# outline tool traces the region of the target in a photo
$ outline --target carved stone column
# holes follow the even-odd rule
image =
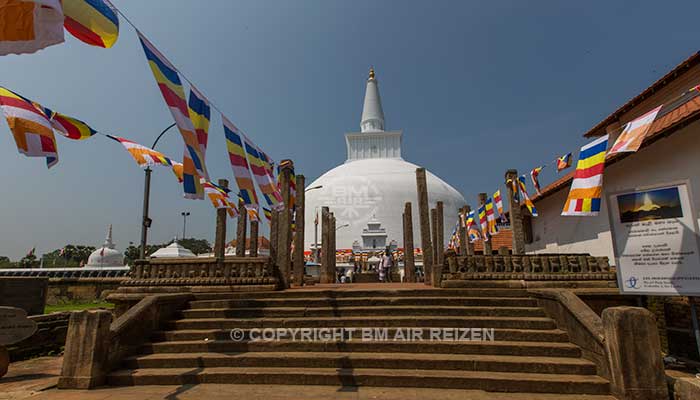
[[[474,255],[474,244],[470,242],[469,237],[469,233],[467,232],[465,227],[466,250],[466,254],[469,255]],[[464,207],[465,215],[465,224],[466,222],[466,216],[471,212],[471,208],[469,204]]]
[[[491,236],[488,232],[482,232],[482,234],[485,238],[489,238],[489,241],[483,240],[484,255],[492,255],[493,253],[492,249]],[[478,195],[480,207],[484,207],[485,204],[487,199],[487,194],[485,193],[479,193]]]
[[[302,286],[304,277],[304,268],[305,264],[304,260],[305,226],[305,179],[304,175],[296,175],[296,199],[295,220],[294,253],[293,261],[294,277],[293,281],[295,285]]]
[[[431,284],[432,262],[433,254],[430,229],[430,221],[428,197],[427,187],[426,172],[425,168],[416,168],[417,193],[420,225],[421,246],[423,255],[423,268],[425,279],[425,284]]]
[[[404,278],[406,282],[416,282],[414,250],[412,210],[411,203],[406,201],[403,216],[404,240]]]
[[[337,226],[336,219],[333,213],[331,211],[330,216],[330,254],[329,252],[331,270],[330,270],[332,278],[332,283],[335,283],[337,273],[336,266],[337,259],[336,258],[336,254],[337,249],[336,244],[336,232]]]
[[[290,185],[293,163],[289,160],[281,160],[280,167],[279,179],[284,206],[280,213],[278,224],[278,246],[277,251],[278,265],[282,279],[281,286],[285,289],[290,287],[291,269],[291,242],[292,238],[291,225],[291,213],[290,209],[291,201]]]
[[[245,256],[246,242],[246,233],[248,214],[243,202],[239,202],[239,206],[238,208],[239,214],[237,223],[236,252],[236,256],[242,257]]]
[[[216,225],[214,247],[214,253],[216,258],[221,262],[223,261],[225,255],[226,239],[227,209],[222,208],[216,210]],[[228,180],[224,179],[218,179],[218,185],[223,188],[228,188]]]
[[[330,213],[328,207],[322,207],[321,216],[321,255],[320,278],[320,283],[333,283],[335,280],[331,281],[332,276],[329,272],[331,269],[331,261],[329,256],[330,252],[330,244],[331,240],[330,233]]]
[[[433,252],[431,262],[432,260],[432,266],[438,265],[438,254],[440,251],[438,240],[438,225],[437,210],[434,208],[430,210],[431,230],[431,242],[433,246]]]
[[[271,210],[270,233],[270,257],[277,266],[277,249],[278,243],[279,213],[276,209]]]
[[[513,254],[520,255],[525,253],[525,240],[524,229],[521,211],[520,203],[515,201],[515,196],[517,196],[517,181],[518,175],[516,169],[509,169],[505,175],[508,197],[510,220],[513,241],[512,246]],[[514,185],[510,184],[509,180],[515,183]]]
[[[458,212],[460,213],[459,222],[459,227],[458,232],[460,243],[459,252],[460,256],[464,256],[468,254],[468,242],[465,225],[464,227],[463,223],[467,220],[462,218],[466,218],[466,207],[464,207]]]
[[[259,225],[259,221],[250,221],[250,246],[249,253],[250,257],[258,257],[258,245]]]
[[[444,231],[444,205],[442,201],[438,201],[436,205],[437,231],[436,245],[435,245],[437,257],[436,258],[437,265],[443,265],[444,261],[445,244]]]

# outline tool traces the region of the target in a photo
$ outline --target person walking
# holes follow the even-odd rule
[[[389,283],[391,280],[390,276],[393,264],[393,259],[390,251],[387,249],[380,263],[379,268],[379,280],[382,282],[388,281]],[[389,276],[387,279],[387,274],[389,274]]]

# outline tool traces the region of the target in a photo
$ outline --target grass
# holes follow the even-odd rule
[[[106,302],[95,301],[91,302],[77,302],[63,303],[55,305],[45,305],[45,312],[46,314],[54,312],[73,311],[77,311],[93,309],[102,308],[112,309],[114,306],[114,304]]]

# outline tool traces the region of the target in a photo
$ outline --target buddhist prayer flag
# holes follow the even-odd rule
[[[206,154],[208,139],[208,132],[211,116],[211,110],[209,102],[193,85],[190,90],[190,94],[188,104],[189,115],[194,127],[201,154],[203,158],[206,158]]]
[[[200,177],[208,179],[204,158],[201,153],[200,146],[195,133],[194,125],[190,119],[187,103],[181,81],[177,71],[164,55],[157,50],[141,33],[137,31],[145,54],[162,95],[179,129],[185,145],[183,161],[183,185],[186,199],[203,199],[203,192],[200,181]]]
[[[484,241],[488,241],[489,240],[488,229],[488,224],[487,220],[486,209],[484,205],[483,205],[478,208],[479,221],[482,235]]]
[[[119,20],[114,6],[107,0],[62,0],[65,17],[64,24],[65,28],[75,37],[83,42],[97,47],[108,48],[112,47],[118,38],[119,30]]]
[[[654,109],[626,124],[623,130],[608,154],[609,156],[624,152],[636,152],[641,145],[662,106],[659,106]]]
[[[485,208],[487,221],[488,231],[491,236],[498,234],[498,230],[496,220],[492,199],[489,198],[485,204]]]
[[[530,173],[531,178],[532,182],[537,194],[540,195],[541,193],[538,177],[544,167],[545,166],[541,166],[533,169]]]
[[[56,141],[49,117],[45,113],[43,108],[35,106],[33,102],[5,88],[0,87],[0,106],[11,130],[19,152],[28,157],[45,157],[48,169],[57,164],[58,160]]]
[[[215,184],[204,179],[201,179],[201,183],[203,187],[205,193],[210,200],[214,208],[219,209],[226,209],[227,213],[231,218],[235,218],[237,215],[237,208],[230,202],[227,190]]]
[[[557,168],[557,172],[561,172],[561,171],[570,167],[571,166],[572,158],[572,153],[567,153],[567,154],[560,157],[556,160]]]
[[[269,175],[260,151],[244,133],[240,133],[243,139],[248,162],[251,170],[259,188],[265,198],[267,205],[277,210],[282,204],[283,199],[277,187]]]
[[[480,240],[480,233],[476,228],[475,217],[475,213],[473,210],[467,214],[466,219],[466,227],[470,242],[474,242]]]
[[[2,0],[0,4],[0,55],[33,53],[46,47],[64,42],[64,33],[63,28],[64,18],[63,9],[60,0],[36,0],[32,1],[20,0]]]
[[[272,212],[271,210],[264,207],[263,208],[262,207],[265,218],[268,220],[269,223],[272,219]]]
[[[518,181],[519,187],[522,194],[525,205],[533,217],[537,217],[538,215],[537,211],[527,192],[525,180],[525,176],[519,176]]]
[[[239,195],[247,209],[258,210],[258,200],[246,157],[241,133],[235,125],[222,115],[223,124],[229,157],[233,172],[239,191]]]
[[[144,168],[151,166],[155,166],[159,165],[174,168],[176,164],[183,165],[174,162],[163,154],[157,151],[124,138],[109,135],[106,136],[122,144],[123,146],[136,162],[139,167]]]
[[[265,164],[265,168],[268,174],[273,182],[277,182],[276,181],[274,173],[274,162],[264,151],[260,150],[260,154]]]
[[[182,184],[184,182],[184,178],[183,173],[184,168],[183,164],[178,162],[174,162],[172,168],[172,170],[176,177],[178,181],[178,182]]]
[[[505,224],[507,221],[504,213],[502,197],[501,196],[500,190],[498,190],[494,193],[493,197],[499,216],[500,216],[501,222]]]
[[[54,129],[56,129],[62,136],[75,140],[83,140],[94,136],[97,132],[85,123],[75,118],[70,117],[60,113],[54,112],[51,118],[51,123]]]
[[[515,203],[519,203],[520,202],[519,195],[518,185],[513,179],[509,179],[506,181],[506,185],[508,185],[513,194],[513,199]]]
[[[697,85],[695,86],[689,90],[689,92],[696,91],[700,92],[700,85]]]
[[[580,151],[579,158],[569,194],[562,213],[563,216],[594,216],[599,214],[601,207],[603,176],[606,152],[608,141],[608,134],[588,144],[584,145]]]

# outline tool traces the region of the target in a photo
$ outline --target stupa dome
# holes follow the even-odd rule
[[[306,200],[305,249],[313,248],[315,233],[314,221],[323,206],[327,205],[336,218],[336,249],[351,249],[359,245],[363,250],[380,249],[393,241],[403,248],[403,221],[402,216],[405,202],[412,202],[412,210],[415,247],[421,247],[419,216],[416,183],[416,165],[402,159],[402,131],[384,131],[384,119],[378,87],[378,82],[372,69],[367,82],[360,132],[346,134],[347,158],[345,163],[330,170],[307,186]],[[467,203],[460,193],[440,178],[426,170],[429,204],[433,209],[438,201],[444,202],[444,236],[447,243],[458,217],[458,210]],[[319,222],[318,243],[321,238]]]
[[[105,241],[101,248],[96,249],[95,251],[91,253],[88,259],[87,267],[124,267],[124,257],[122,253],[115,249],[115,246],[112,240],[112,225],[110,225],[108,229],[108,233]]]

